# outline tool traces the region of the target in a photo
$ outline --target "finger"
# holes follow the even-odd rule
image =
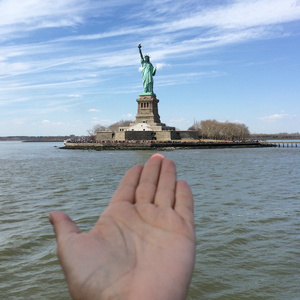
[[[49,216],[49,220],[53,227],[56,236],[56,240],[63,239],[67,237],[69,235],[74,233],[78,233],[82,232],[80,230],[75,223],[71,220],[69,216],[62,212],[56,211],[52,212],[51,212]]]
[[[193,223],[194,215],[194,204],[192,192],[189,186],[185,181],[181,180],[177,182],[176,186],[175,199],[174,210],[186,221],[190,223]]]
[[[144,167],[141,176],[136,192],[136,203],[153,203],[160,174],[161,165],[164,158],[162,155],[158,154],[154,154],[147,162]]]
[[[172,160],[166,159],[162,161],[162,163],[160,175],[157,189],[154,202],[157,206],[164,207],[173,207],[175,200],[176,178],[176,168],[175,164]]]
[[[139,165],[132,168],[128,171],[126,173],[120,183],[118,188],[114,194],[111,200],[111,204],[119,201],[126,201],[132,203],[136,202],[135,201],[135,194],[137,186],[138,186],[143,167],[142,165]]]

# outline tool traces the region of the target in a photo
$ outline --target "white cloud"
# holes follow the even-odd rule
[[[196,2],[190,6],[190,11],[184,10],[181,17],[178,17],[178,8],[174,12],[177,16],[177,18],[169,18],[176,21],[161,23],[153,28],[155,30],[163,28],[165,32],[169,32],[200,27],[214,27],[234,29],[240,29],[245,27],[249,27],[274,24],[298,20],[300,16],[300,6],[296,4],[296,0],[274,0],[271,2],[268,0],[254,0],[252,1],[238,0],[229,5],[224,0],[224,4],[211,6],[207,8]]]
[[[0,62],[0,75],[5,74],[5,75],[10,74],[21,73],[25,72],[29,69],[29,65],[21,62],[17,62],[13,63],[2,62],[1,64]]]
[[[52,122],[49,120],[43,120],[42,123],[44,125],[56,126],[60,126],[64,125],[64,123],[59,121],[53,122]]]
[[[91,112],[100,112],[100,110],[93,108],[92,108],[87,111]]]
[[[156,69],[159,70],[167,66],[170,66],[168,64],[162,63],[157,63],[156,65]]]
[[[129,113],[128,114],[121,116],[124,118],[129,119],[133,118],[133,114]]]
[[[9,32],[14,33],[22,28],[23,34],[24,31],[33,30],[39,28],[70,26],[80,23],[82,20],[78,12],[82,9],[79,0],[63,0],[54,2],[50,0],[45,0],[41,1],[35,0],[25,0],[21,1],[17,0],[4,0],[0,2],[0,26],[5,29],[7,33]]]
[[[263,121],[275,121],[279,120],[288,119],[295,117],[296,116],[291,114],[287,114],[283,112],[282,113],[270,115],[268,116],[260,117],[259,119]]]
[[[108,1],[87,0],[83,1],[79,0],[62,0],[58,1],[46,0],[0,0],[0,40],[10,39],[12,35],[16,37],[23,37],[31,31],[39,29],[67,27],[74,27],[83,24],[86,18],[98,15],[105,15],[109,10],[117,5],[119,5],[117,1]]]
[[[133,34],[142,36],[145,42],[145,33],[154,31],[157,32],[157,39],[151,35],[147,44],[153,45],[157,45],[157,41],[160,45],[169,44],[170,39],[186,36],[199,35],[199,29],[212,29],[215,31],[208,31],[205,35],[216,34],[219,30],[231,32],[232,35],[235,31],[239,32],[248,28],[272,25],[299,20],[300,16],[300,6],[297,6],[295,0],[274,0],[271,4],[269,0],[239,1],[235,1],[232,5],[225,4],[204,9],[202,6],[197,3],[190,5],[190,11],[183,9],[183,14],[179,14],[180,9],[172,10],[167,14],[167,18],[164,18],[165,22],[161,22],[162,16],[157,16],[157,22],[153,22],[155,25],[128,27],[124,27],[115,31],[102,32],[101,34],[85,35],[69,37],[71,39],[99,39],[116,36],[124,36]],[[147,11],[143,10],[143,19],[147,19]],[[151,14],[151,19],[155,21],[155,16],[151,10],[148,13]],[[164,10],[167,3],[163,2],[160,7]],[[260,30],[261,34],[266,34],[266,30]],[[217,35],[221,36],[219,31]],[[195,32],[190,30],[197,30]]]

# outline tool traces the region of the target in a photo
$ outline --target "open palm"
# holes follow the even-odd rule
[[[102,214],[93,228],[87,233],[82,233],[69,217],[61,212],[53,212],[49,215],[56,234],[58,248],[57,252],[73,299],[173,299],[185,299],[194,265],[195,242],[193,222],[193,198],[189,187],[185,181],[177,181],[175,164],[161,155],[157,154],[152,156],[144,166],[139,165],[129,170],[125,175],[106,209]]]

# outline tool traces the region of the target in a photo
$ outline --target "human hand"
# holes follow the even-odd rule
[[[93,228],[87,233],[82,233],[72,220],[65,214],[61,212],[52,212],[49,218],[54,228],[57,241],[57,254],[68,284],[70,293],[73,299],[121,299],[168,300],[185,299],[194,266],[195,244],[195,238],[193,222],[193,199],[191,191],[186,181],[177,181],[175,164],[161,155],[155,153],[144,166],[140,165],[133,167],[126,173],[108,206],[102,214]]]

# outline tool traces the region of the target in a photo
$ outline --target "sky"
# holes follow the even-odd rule
[[[244,123],[251,133],[300,133],[300,0],[153,0],[149,1],[125,0],[102,1],[98,0],[0,0],[0,136],[12,136],[85,135],[97,124],[108,125],[121,120],[134,120],[137,113],[137,99],[143,91],[138,44],[142,44],[143,55],[148,54],[157,71],[154,80],[154,91],[159,101],[159,114],[162,122],[184,131],[196,121],[215,119],[220,122]]]

